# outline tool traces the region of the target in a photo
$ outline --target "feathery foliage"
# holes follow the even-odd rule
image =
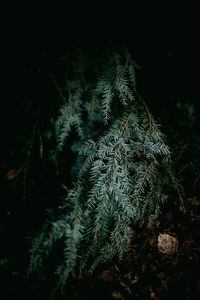
[[[117,255],[121,258],[128,248],[129,241],[132,237],[134,224],[142,224],[146,221],[152,222],[159,214],[160,208],[167,198],[166,192],[170,185],[175,188],[181,197],[182,192],[181,187],[173,172],[171,165],[170,151],[160,130],[158,125],[151,114],[145,102],[136,89],[135,72],[137,66],[126,48],[108,55],[98,55],[92,58],[81,55],[76,56],[67,71],[64,87],[58,89],[62,103],[60,107],[60,112],[55,125],[58,148],[61,151],[73,127],[77,134],[73,133],[74,143],[71,148],[76,154],[76,163],[73,169],[75,173],[75,179],[73,187],[67,193],[56,214],[47,220],[39,235],[34,239],[32,248],[28,274],[41,270],[42,264],[56,246],[59,240],[63,246],[63,259],[55,271],[59,280],[59,287],[64,287],[66,281],[70,275],[81,276],[86,271],[92,271],[100,263]]]

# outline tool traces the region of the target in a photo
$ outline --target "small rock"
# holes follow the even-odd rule
[[[169,255],[174,253],[177,252],[178,247],[179,243],[177,239],[176,238],[171,236],[168,234],[162,234],[160,233],[158,237],[158,241],[157,245],[158,249],[161,253],[167,254]]]

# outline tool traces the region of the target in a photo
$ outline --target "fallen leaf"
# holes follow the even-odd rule
[[[126,300],[125,299],[121,293],[122,292],[117,291],[113,291],[112,296],[114,299],[122,300]]]
[[[151,238],[149,241],[149,244],[152,248],[154,246],[155,238]]]
[[[7,174],[7,178],[10,180],[14,179],[15,175],[16,177],[16,171],[14,169],[10,169],[12,170],[9,170]]]
[[[131,271],[129,272],[123,276],[125,277],[123,278],[128,278],[128,280],[132,280],[132,278],[133,276]]]
[[[144,273],[146,269],[146,264],[144,263],[142,263],[142,273]]]
[[[151,299],[155,299],[156,296],[151,286],[149,286],[149,290],[150,296]]]
[[[155,225],[158,229],[160,226],[160,221],[158,220],[155,221]]]
[[[109,282],[109,283],[113,282],[113,276],[110,270],[106,270],[101,273],[100,274],[98,277],[100,279],[104,280],[105,282]]]
[[[195,206],[199,206],[200,205],[200,201],[196,198],[198,197],[191,197],[193,198],[189,198],[187,199],[190,204]]]
[[[168,290],[168,284],[166,280],[161,280],[162,287],[166,290]]]
[[[155,299],[156,296],[154,292],[151,292],[150,294],[150,298],[153,299]]]
[[[114,267],[117,272],[120,273],[119,267],[115,264]]]
[[[151,272],[156,272],[157,271],[157,267],[155,265],[151,264],[150,263],[150,268]]]
[[[153,224],[149,222],[149,223],[146,224],[146,228],[150,230],[154,229],[153,228]]]
[[[182,205],[179,206],[179,211],[183,213],[186,213],[186,208]]]

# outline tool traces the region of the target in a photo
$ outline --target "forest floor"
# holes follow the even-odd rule
[[[193,300],[200,299],[200,236],[199,232],[200,228],[200,203],[199,198],[194,194],[184,200],[184,208],[175,201],[169,200],[166,205],[162,210],[160,217],[152,223],[148,223],[139,228],[135,228],[135,234],[129,244],[129,249],[123,260],[119,264],[118,260],[113,260],[97,268],[92,275],[87,275],[81,280],[70,280],[60,296],[55,300],[62,300],[66,299],[75,300],[91,299],[100,300],[106,300],[110,299],[125,300],[133,299],[142,300],[166,300],[173,298],[182,300],[187,299]],[[41,292],[43,299],[48,299],[51,292],[51,285],[48,283],[37,292],[38,296],[34,295],[29,291],[33,288],[25,284],[24,277],[26,262],[30,245],[30,241],[24,238],[30,230],[27,223],[33,223],[30,219],[32,211],[27,203],[27,210],[23,208],[17,203],[13,193],[9,194],[10,186],[5,189],[7,183],[2,181],[2,200],[6,199],[4,208],[1,212],[0,229],[0,238],[1,242],[0,253],[0,266],[1,284],[0,299],[25,300],[37,300]],[[6,194],[10,200],[9,204]],[[7,295],[2,297],[2,293]]]
[[[178,146],[184,144],[178,157],[174,156],[177,160],[177,172],[181,165],[188,165],[184,172],[186,173],[192,167],[183,184],[189,191],[184,200],[185,209],[171,198],[163,209],[160,217],[151,224],[147,223],[142,228],[134,228],[135,234],[129,245],[129,249],[123,260],[119,263],[117,259],[98,267],[92,275],[86,275],[82,280],[70,280],[63,292],[56,300],[110,300],[114,299],[121,300],[157,300],[184,299],[195,300],[200,299],[200,198],[199,193],[194,192],[190,184],[190,175],[198,165],[199,159],[199,104],[195,107],[192,101],[199,98],[195,96],[196,71],[196,62],[199,54],[195,56],[193,43],[186,43],[185,32],[183,42],[179,44],[167,41],[162,45],[146,42],[145,46],[136,46],[136,61],[140,67],[137,72],[137,78],[140,89],[151,109],[162,125],[164,134],[169,137],[173,137],[169,144]],[[20,47],[18,42],[16,52],[11,46],[8,59],[4,59],[6,63],[4,76],[9,78],[8,85],[5,93],[8,97],[7,101],[2,101],[6,109],[1,108],[2,136],[0,172],[0,299],[7,300],[33,300],[38,299],[49,300],[49,295],[53,287],[48,282],[38,290],[37,295],[33,295],[31,283],[27,284],[24,278],[26,270],[32,236],[40,228],[46,213],[46,209],[56,204],[54,199],[60,199],[60,188],[57,187],[66,175],[68,171],[67,159],[63,154],[62,169],[61,175],[56,177],[53,169],[40,169],[41,163],[35,164],[35,158],[31,166],[27,182],[23,179],[15,185],[17,192],[13,191],[16,166],[24,160],[23,154],[27,151],[25,146],[35,120],[41,120],[41,129],[47,125],[48,116],[52,117],[57,109],[57,93],[54,86],[49,78],[50,74],[56,75],[58,79],[62,77],[65,67],[61,66],[61,60],[63,50],[38,49],[31,46]],[[21,197],[27,184],[27,199]],[[6,162],[14,159],[9,166]]]
[[[176,205],[171,207],[166,207],[165,212],[157,220],[150,224],[149,223],[139,230],[137,228],[137,233],[129,246],[129,250],[125,259],[120,263],[111,262],[98,268],[93,275],[85,277],[83,280],[70,282],[68,287],[63,293],[60,299],[94,299],[98,300],[115,299],[121,300],[136,299],[145,300],[152,299],[157,300],[172,299],[200,299],[200,277],[199,273],[200,265],[200,203],[196,196],[187,199],[184,207]],[[162,237],[168,237],[168,240],[161,241]],[[172,239],[172,245],[169,244]]]

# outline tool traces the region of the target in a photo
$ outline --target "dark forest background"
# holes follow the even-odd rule
[[[31,238],[39,229],[48,213],[48,209],[56,207],[65,191],[61,185],[69,185],[70,178],[69,171],[73,158],[66,148],[60,156],[56,165],[54,161],[53,151],[55,144],[54,139],[44,140],[43,159],[38,152],[40,135],[51,134],[51,119],[56,118],[59,107],[59,97],[52,78],[62,81],[66,71],[63,59],[66,53],[75,49],[79,49],[84,53],[94,56],[98,48],[104,50],[125,45],[130,48],[133,56],[139,67],[136,76],[138,89],[145,99],[150,111],[161,125],[162,131],[166,134],[172,153],[176,173],[183,185],[185,192],[186,215],[179,210],[180,204],[170,200],[167,207],[163,208],[163,212],[173,215],[170,225],[176,226],[176,216],[185,227],[179,234],[184,241],[184,235],[191,235],[192,245],[181,257],[179,273],[187,269],[187,274],[179,276],[174,285],[169,285],[158,299],[165,299],[175,292],[175,284],[177,288],[177,294],[181,295],[181,299],[197,299],[200,289],[200,279],[195,272],[200,263],[198,249],[195,253],[194,248],[200,249],[199,238],[197,234],[199,223],[199,205],[189,206],[187,199],[196,198],[199,202],[200,170],[199,160],[200,140],[200,121],[198,59],[197,38],[185,38],[178,35],[173,38],[168,37],[161,39],[135,39],[130,36],[101,36],[94,38],[92,34],[74,38],[70,36],[63,37],[61,42],[51,42],[47,44],[42,40],[25,35],[19,39],[17,35],[8,37],[3,46],[3,53],[1,57],[3,81],[1,96],[0,120],[1,136],[0,159],[0,197],[1,201],[0,218],[0,255],[1,293],[6,295],[5,299],[34,299],[30,294],[31,284],[23,280],[28,261]],[[72,283],[73,289],[71,299],[83,299],[73,291],[77,288],[89,298],[91,281],[87,281],[84,290],[80,283]],[[139,288],[139,296],[131,299],[149,299],[148,293]],[[106,290],[103,284],[95,285],[93,278],[92,298],[95,290],[102,289]],[[189,221],[191,210],[198,221],[194,224]],[[46,288],[40,287],[38,294],[45,295]],[[166,276],[173,277],[173,271],[169,271]],[[194,257],[189,264],[187,257]],[[154,286],[154,281],[147,281]],[[69,299],[65,295],[61,299]]]

